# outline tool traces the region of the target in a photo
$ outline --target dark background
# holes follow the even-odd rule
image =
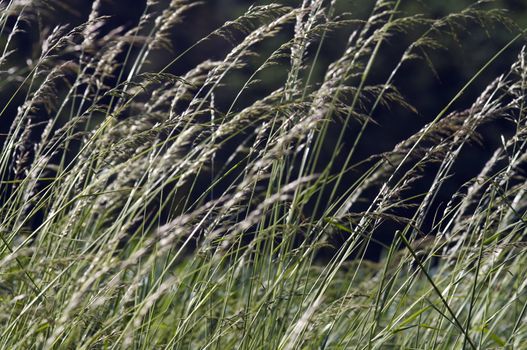
[[[517,34],[518,29],[497,25],[485,29],[474,23],[467,23],[467,28],[458,34],[458,40],[445,36],[441,43],[446,48],[429,53],[435,72],[422,61],[415,61],[405,65],[396,80],[396,84],[404,96],[417,110],[416,114],[402,108],[384,109],[380,108],[374,116],[376,124],[371,124],[360,144],[355,161],[365,158],[369,155],[391,150],[395,144],[408,137],[434,118],[448,103],[459,90],[489,59]],[[244,0],[205,0],[203,4],[188,12],[184,22],[175,26],[172,35],[173,54],[162,50],[155,52],[147,70],[157,71],[178,54],[228,20],[232,20],[243,13],[252,4],[261,4],[269,2]],[[67,0],[50,9],[41,18],[29,18],[24,24],[24,32],[17,35],[15,39],[17,51],[6,65],[23,69],[25,62],[35,55],[34,47],[40,43],[42,30],[61,24],[78,25],[87,20],[92,4],[90,0]],[[470,145],[464,149],[454,169],[454,175],[445,185],[438,199],[438,205],[447,201],[460,186],[478,173],[484,163],[501,143],[499,136],[513,132],[504,122],[497,121],[478,130],[482,134],[481,142]],[[491,81],[500,74],[506,72],[519,53],[523,40],[519,40],[481,75],[459,101],[454,104],[453,109],[464,110],[470,105]],[[135,26],[145,7],[145,0],[110,1],[103,0],[103,14],[112,17],[101,30],[101,35],[119,26],[130,27]],[[382,83],[393,69],[407,45],[419,34],[411,31],[395,37],[383,44],[370,81]],[[227,41],[217,38],[197,47],[179,61],[170,71],[175,74],[183,74],[205,59],[222,59],[233,45]],[[403,1],[401,14],[423,13],[428,17],[439,18],[453,11],[458,11],[474,2],[457,0],[437,0],[423,1]],[[319,63],[315,72],[319,80],[323,75],[326,66],[342,54],[350,30],[345,28],[331,34],[324,44]],[[504,8],[521,29],[527,24],[527,0],[503,0],[492,3],[488,8]],[[230,75],[222,92],[217,95],[217,104],[221,108],[229,105],[239,88],[252,71],[248,69]],[[245,99],[247,104],[281,85],[285,76],[281,70],[260,77],[262,82],[250,90]],[[344,0],[340,2],[340,10],[350,12],[352,17],[365,18],[370,12],[374,2],[368,0],[350,1]],[[5,134],[9,129],[10,123],[24,97],[24,93],[19,93],[0,121],[0,133]],[[17,86],[15,82],[6,82],[4,71],[0,87],[0,105],[4,106]],[[279,44],[281,36],[261,44],[257,49],[264,56]],[[434,174],[432,166],[430,175],[414,186],[415,193],[424,193]],[[379,234],[380,238],[393,236],[393,226],[386,226]],[[339,156],[338,162],[343,162],[352,142],[348,142]],[[357,130],[357,125],[351,125],[347,139],[353,140]],[[343,182],[343,189],[355,180],[352,175]],[[328,143],[324,152],[329,155],[333,153],[332,143]],[[280,2],[298,7],[301,0]],[[338,121],[334,126],[335,131],[339,130]],[[379,252],[371,252],[373,258]],[[7,25],[13,25],[14,18]]]

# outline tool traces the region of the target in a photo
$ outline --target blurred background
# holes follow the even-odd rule
[[[508,26],[497,24],[483,27],[478,23],[466,23],[466,28],[453,36],[446,36],[441,41],[443,48],[428,53],[429,62],[413,61],[404,66],[395,83],[408,102],[415,107],[417,113],[402,108],[378,109],[374,116],[375,122],[368,127],[357,152],[355,162],[377,153],[391,150],[397,143],[411,135],[436,116],[474,75],[527,24],[527,0],[499,0],[485,4],[487,8],[502,8],[515,24]],[[155,52],[147,66],[147,71],[158,71],[180,53],[224,23],[244,13],[249,6],[270,3],[270,1],[230,0],[204,0],[201,4],[187,13],[185,21],[175,26],[172,35],[172,52],[161,50]],[[43,35],[56,25],[68,24],[71,28],[87,21],[93,1],[83,0],[54,1],[42,16],[28,16],[22,24],[23,31],[15,35],[16,51],[4,66],[21,71],[39,56],[35,46],[40,45]],[[479,172],[484,163],[501,143],[501,135],[513,132],[505,123],[498,121],[481,128],[481,142],[472,144],[464,149],[454,170],[454,175],[445,185],[438,199],[439,206],[450,199],[452,195],[460,186]],[[463,96],[452,106],[452,110],[466,110],[494,78],[507,71],[520,52],[525,39],[520,39],[508,49],[478,77]],[[101,29],[101,36],[118,27],[131,28],[136,25],[145,8],[146,0],[102,0],[102,15],[110,16],[108,22]],[[383,83],[400,58],[403,51],[419,34],[418,30],[399,34],[383,44],[370,81]],[[190,53],[183,56],[171,69],[171,73],[181,75],[206,59],[222,59],[234,44],[220,38],[216,38],[194,48]],[[402,0],[401,15],[420,13],[432,18],[440,18],[452,12],[459,11],[475,2],[466,0]],[[329,64],[342,54],[352,28],[343,28],[330,34],[323,44],[319,61],[314,70],[316,81],[320,80]],[[262,81],[247,92],[244,100],[246,105],[282,85],[285,77],[285,70],[279,67],[258,77]],[[246,68],[230,74],[215,98],[219,109],[227,107],[253,70]],[[348,12],[351,18],[366,18],[373,8],[373,0],[340,0],[337,13]],[[18,93],[0,121],[0,134],[5,135],[8,131],[17,106],[24,100],[24,93]],[[0,105],[5,106],[18,86],[16,81],[7,81],[8,71],[3,71],[0,81]],[[281,32],[275,39],[264,42],[255,49],[262,56],[253,58],[256,65],[288,36]],[[414,186],[415,193],[424,193],[435,174],[431,167],[430,175]],[[389,240],[395,227],[387,225],[378,235]],[[336,163],[343,162],[352,142],[347,142]],[[346,139],[353,140],[357,131],[357,125],[351,125]],[[284,0],[276,2],[298,7],[302,0]],[[343,182],[343,188],[353,182],[357,175],[352,175]],[[332,155],[334,145],[327,141],[325,152]],[[15,14],[8,21],[7,26],[14,26]],[[378,252],[372,250],[370,257],[375,258]],[[340,130],[336,121],[334,131]],[[160,1],[159,8],[163,8],[164,1]],[[0,1],[4,7],[7,1]]]

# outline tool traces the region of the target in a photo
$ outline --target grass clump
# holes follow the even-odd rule
[[[0,349],[79,348],[239,349],[452,348],[523,348],[527,346],[526,312],[525,175],[522,170],[527,156],[525,101],[527,75],[526,52],[522,49],[508,71],[494,79],[474,102],[457,111],[453,109],[483,71],[513,44],[521,41],[521,33],[495,54],[429,123],[388,150],[361,157],[357,154],[378,114],[415,109],[395,86],[405,65],[420,59],[422,64],[430,63],[429,53],[442,47],[442,41],[477,23],[488,29],[503,23],[513,28],[501,11],[487,10],[483,1],[440,19],[405,13],[400,1],[378,0],[366,19],[339,12],[340,1],[303,0],[296,8],[278,4],[255,5],[182,51],[176,48],[170,35],[199,4],[190,0],[148,1],[136,26],[106,29],[112,18],[102,14],[103,1],[94,1],[88,20],[80,26],[45,27],[60,2],[1,2],[0,28],[1,119],[8,129],[2,136],[0,158]],[[476,176],[454,191],[449,202],[439,206],[438,199],[465,149],[480,140],[479,131],[497,121],[511,129]],[[209,57],[180,75],[174,69],[198,48],[216,41],[228,43],[230,48],[223,58]],[[377,61],[384,45],[410,31],[415,37],[392,61],[388,74],[379,78]],[[41,23],[44,35],[33,46],[31,60],[18,60],[17,39],[27,23]],[[334,32],[350,32],[338,59],[324,66],[321,54]],[[373,246],[384,251],[378,262],[365,258]],[[269,87],[269,74],[281,82],[262,93],[254,93],[258,86]],[[158,70],[154,58],[161,52],[172,57]]]

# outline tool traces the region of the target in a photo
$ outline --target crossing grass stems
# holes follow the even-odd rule
[[[277,3],[251,7],[180,53],[172,45],[171,32],[200,3],[190,0],[148,1],[136,27],[102,31],[109,18],[100,14],[103,1],[94,1],[87,23],[46,29],[29,62],[12,59],[17,52],[16,37],[25,21],[46,21],[60,1],[1,1],[0,87],[5,105],[0,108],[2,123],[9,122],[0,153],[0,348],[5,349],[148,349],[235,349],[527,348],[527,257],[525,247],[526,179],[522,169],[527,158],[527,129],[525,109],[527,70],[525,49],[520,51],[510,69],[492,81],[475,101],[460,112],[451,108],[486,68],[482,68],[432,121],[387,152],[358,161],[355,153],[380,106],[411,108],[394,83],[409,60],[429,61],[426,53],[440,48],[443,37],[453,37],[469,23],[479,23],[484,28],[501,23],[515,29],[501,11],[486,8],[482,0],[460,12],[437,19],[401,13],[399,0],[373,0],[370,16],[362,19],[338,12],[339,1],[303,0],[295,9]],[[497,119],[510,124],[515,130],[487,161],[481,172],[458,190],[447,205],[436,209],[434,201],[464,146],[478,139],[477,128]],[[383,43],[409,30],[420,33],[392,63],[393,69],[382,83],[372,84],[370,78]],[[223,40],[232,47],[221,60],[207,59],[181,75],[170,74],[185,56],[215,40]],[[341,29],[351,32],[340,57],[316,74],[321,50],[331,34]],[[374,232],[387,220],[400,224],[378,262],[363,259],[368,247],[378,242]],[[246,98],[272,68],[282,72],[283,84],[255,101]],[[251,71],[224,108],[214,101],[232,74]],[[434,163],[435,174],[427,193],[410,199],[406,193]],[[325,261],[317,258],[336,233],[346,237]],[[160,51],[173,57],[163,68],[152,71],[150,61]],[[359,166],[365,171],[344,191],[341,182]],[[335,161],[344,144],[352,145],[343,163]],[[260,43],[281,41],[271,52],[262,53]],[[322,153],[329,138],[334,142],[333,154]],[[411,216],[397,215],[399,208],[413,207]],[[433,225],[423,233],[426,219],[433,215]],[[355,139],[349,141],[346,130],[356,129]],[[495,53],[488,64],[498,59],[507,46]],[[331,134],[333,124],[340,124],[340,134]],[[508,45],[522,41],[521,32]]]

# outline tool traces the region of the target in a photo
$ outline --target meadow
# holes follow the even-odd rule
[[[105,0],[95,0],[83,24],[50,26],[59,11],[72,11],[64,1],[48,0],[0,0],[0,349],[527,349],[527,202],[525,165],[527,158],[527,67],[523,28],[494,3],[479,0],[457,11],[436,17],[404,11],[402,6],[415,0],[371,0],[364,17],[342,10],[349,0],[303,0],[252,5],[183,49],[175,44],[172,36],[193,25],[187,16],[204,4],[193,0],[148,1],[134,26],[108,26],[113,19],[102,12]],[[504,27],[508,37],[474,72],[434,115],[423,114],[412,101],[435,96],[407,95],[397,85],[412,76],[407,67],[418,66],[436,74],[433,57],[449,52],[445,41],[458,41],[469,30],[493,38]],[[408,126],[408,134],[385,151],[374,147],[395,130],[383,123],[407,123],[400,115],[424,115],[425,123]],[[451,181],[475,149],[490,145],[494,148],[480,166],[469,166],[475,175],[457,185]],[[189,68],[189,58],[218,41],[227,48],[225,55],[212,54]],[[476,83],[507,55],[514,58],[478,92]],[[30,28],[38,28],[29,46],[20,42]],[[456,60],[469,60],[471,50],[458,50]],[[380,52],[396,43],[388,61]]]

